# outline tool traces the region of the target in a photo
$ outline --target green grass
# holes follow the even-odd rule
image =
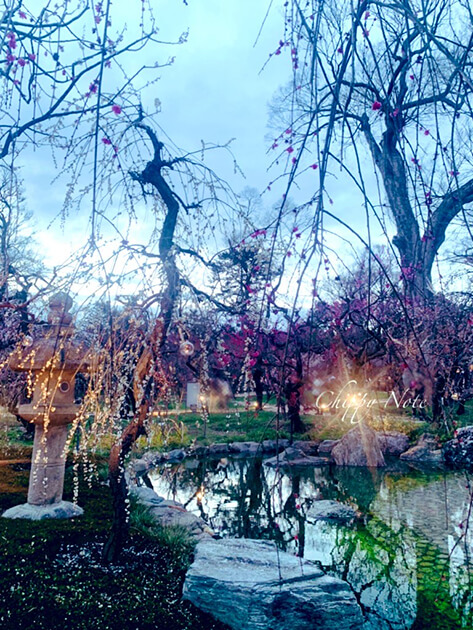
[[[262,410],[258,412],[241,409],[238,410],[231,409],[217,413],[210,413],[207,423],[206,435],[204,437],[204,422],[201,414],[195,413],[183,413],[179,417],[190,439],[200,445],[206,445],[214,443],[241,441],[254,441],[258,442],[265,439],[275,439],[279,434],[279,437],[290,437],[286,426],[281,421],[278,431],[278,423],[275,412]]]
[[[232,406],[228,410],[209,413],[206,428],[202,413],[180,412],[169,411],[158,418],[161,427],[156,419],[151,419],[148,439],[142,438],[137,445],[138,454],[150,448],[160,450],[169,450],[174,447],[187,446],[192,443],[198,445],[244,441],[254,441],[259,442],[265,439],[290,438],[288,422],[282,413],[278,419],[275,411],[265,409],[258,411]],[[365,419],[377,431],[399,431],[409,436],[412,441],[425,432],[436,433],[439,428],[429,422],[415,418],[410,414],[394,407],[385,408],[381,399],[379,408],[373,407]],[[343,416],[344,412],[341,408],[334,414],[327,412],[323,414],[303,414],[302,419],[307,428],[307,433],[293,436],[297,439],[311,439],[317,441],[328,439],[339,439],[356,425],[361,416],[356,415],[353,422],[350,415]],[[465,416],[461,416],[459,422],[467,423]]]
[[[6,460],[26,458],[30,457],[32,445],[32,439],[26,439],[25,431],[22,426],[13,415],[7,412],[4,408],[0,407],[0,460]]]

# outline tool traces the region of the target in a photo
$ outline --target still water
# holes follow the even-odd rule
[[[468,476],[464,473],[417,470],[396,462],[382,470],[348,467],[303,468],[281,471],[265,467],[261,459],[223,459],[187,460],[181,465],[157,469],[149,475],[158,495],[184,503],[187,509],[203,518],[210,527],[224,537],[231,536],[275,540],[281,549],[315,562],[326,571],[347,581],[351,586],[366,615],[366,630],[434,630],[473,629],[473,537],[472,492]],[[360,517],[356,525],[346,526],[311,518],[310,506],[318,499],[332,499],[349,504],[357,509]]]

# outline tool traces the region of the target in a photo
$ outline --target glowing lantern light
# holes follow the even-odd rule
[[[193,355],[194,353],[194,345],[189,341],[184,341],[180,344],[179,349],[179,351],[181,355],[185,357],[189,357]]]

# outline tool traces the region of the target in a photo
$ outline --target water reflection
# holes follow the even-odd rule
[[[282,549],[320,564],[327,572],[345,579],[351,586],[366,615],[368,630],[417,630],[473,627],[471,554],[473,549],[471,494],[466,477],[460,473],[426,473],[409,469],[398,464],[387,470],[329,467],[281,471],[265,467],[260,459],[223,459],[201,461],[189,460],[179,466],[167,467],[155,471],[149,476],[158,494],[181,502],[191,511],[201,516],[213,530],[224,536],[274,539]],[[310,507],[317,499],[333,499],[350,504],[359,511],[360,521],[351,527],[329,522],[317,521],[310,517]]]

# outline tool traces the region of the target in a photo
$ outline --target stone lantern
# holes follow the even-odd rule
[[[62,500],[66,457],[66,445],[68,434],[68,426],[77,416],[80,406],[74,403],[74,390],[76,373],[87,370],[84,351],[72,338],[73,334],[72,317],[69,312],[73,302],[66,293],[59,293],[51,298],[49,305],[48,323],[45,334],[19,349],[11,356],[9,363],[11,369],[28,373],[32,384],[32,401],[27,404],[19,404],[18,415],[27,421],[35,424],[34,442],[27,503],[9,509],[2,516],[9,518],[21,518],[35,520],[46,518],[67,518],[80,515],[84,512],[79,506]]]

